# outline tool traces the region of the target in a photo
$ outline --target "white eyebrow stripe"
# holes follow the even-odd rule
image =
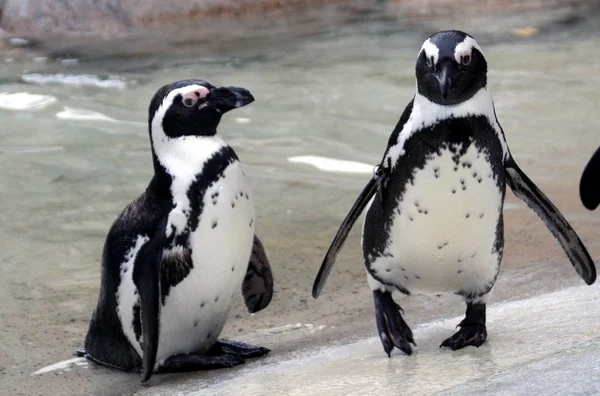
[[[459,64],[461,61],[461,57],[465,55],[472,56],[472,49],[475,48],[483,55],[483,52],[477,41],[468,35],[462,42],[456,45],[454,52],[455,59]]]
[[[437,64],[439,57],[439,48],[428,39],[423,43],[423,44],[419,53],[419,55],[421,51],[424,51],[427,58],[429,59],[433,57],[433,64]]]

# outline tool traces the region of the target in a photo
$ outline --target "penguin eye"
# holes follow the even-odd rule
[[[187,96],[189,97],[184,98],[182,102],[183,102],[184,106],[189,107],[191,107],[195,105],[197,101],[197,98],[191,97]]]
[[[469,55],[465,55],[461,57],[461,63],[464,65],[468,65],[471,61],[471,56]]]

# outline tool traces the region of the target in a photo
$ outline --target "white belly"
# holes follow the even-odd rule
[[[157,356],[157,366],[170,356],[181,353],[197,352],[201,353],[213,344],[225,324],[233,296],[240,291],[242,281],[245,275],[253,243],[255,211],[251,192],[239,163],[235,162],[227,168],[222,179],[207,190],[204,199],[204,207],[198,227],[190,236],[192,251],[193,268],[185,279],[171,289],[161,310],[159,344]],[[212,198],[218,191],[218,197]]]
[[[457,169],[450,150],[444,150],[441,155],[431,158],[421,170],[415,171],[413,183],[407,184],[404,195],[394,216],[389,236],[389,242],[383,257],[377,258],[371,266],[378,278],[395,285],[399,285],[412,292],[473,292],[484,291],[496,277],[500,256],[495,250],[497,223],[502,210],[503,199],[490,166],[484,155],[472,144],[462,157]],[[472,165],[467,167],[463,163]]]

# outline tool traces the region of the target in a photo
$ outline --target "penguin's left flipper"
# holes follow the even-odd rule
[[[273,292],[273,277],[269,262],[260,239],[254,234],[254,238],[252,250],[245,277],[242,284],[242,293],[247,308],[250,313],[258,312],[268,306],[272,298]]]
[[[328,250],[313,284],[312,295],[316,299],[320,294],[335,262],[337,255],[342,248],[352,227],[366,206],[377,191],[382,179],[375,174],[369,181],[362,191],[342,223],[333,241]]]
[[[576,233],[564,217],[554,205],[543,193],[524,173],[518,166],[511,156],[505,162],[505,174],[507,182],[516,196],[529,206],[540,218],[558,241],[562,247],[577,272],[589,286],[593,284],[596,278],[596,269],[593,261],[584,245]]]
[[[159,222],[155,230],[154,235],[140,249],[135,259],[133,274],[133,281],[139,293],[141,306],[141,321],[143,332],[143,355],[141,377],[141,382],[146,382],[152,374],[156,360],[159,336],[160,274],[160,266],[162,259],[163,249],[166,238],[165,232],[166,224],[166,217]]]
[[[600,146],[589,160],[582,174],[580,182],[580,197],[583,204],[588,210],[593,210],[600,205]]]

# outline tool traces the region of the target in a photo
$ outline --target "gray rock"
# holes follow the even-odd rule
[[[324,5],[344,2],[344,0],[171,0],[101,0],[97,1],[81,0],[4,0],[0,24],[4,30],[13,34],[39,38],[51,36],[78,35],[92,35],[106,38],[124,36],[146,29],[172,23],[187,22],[194,20],[211,19],[216,17],[241,18],[269,13],[293,12],[292,10],[300,7]]]

